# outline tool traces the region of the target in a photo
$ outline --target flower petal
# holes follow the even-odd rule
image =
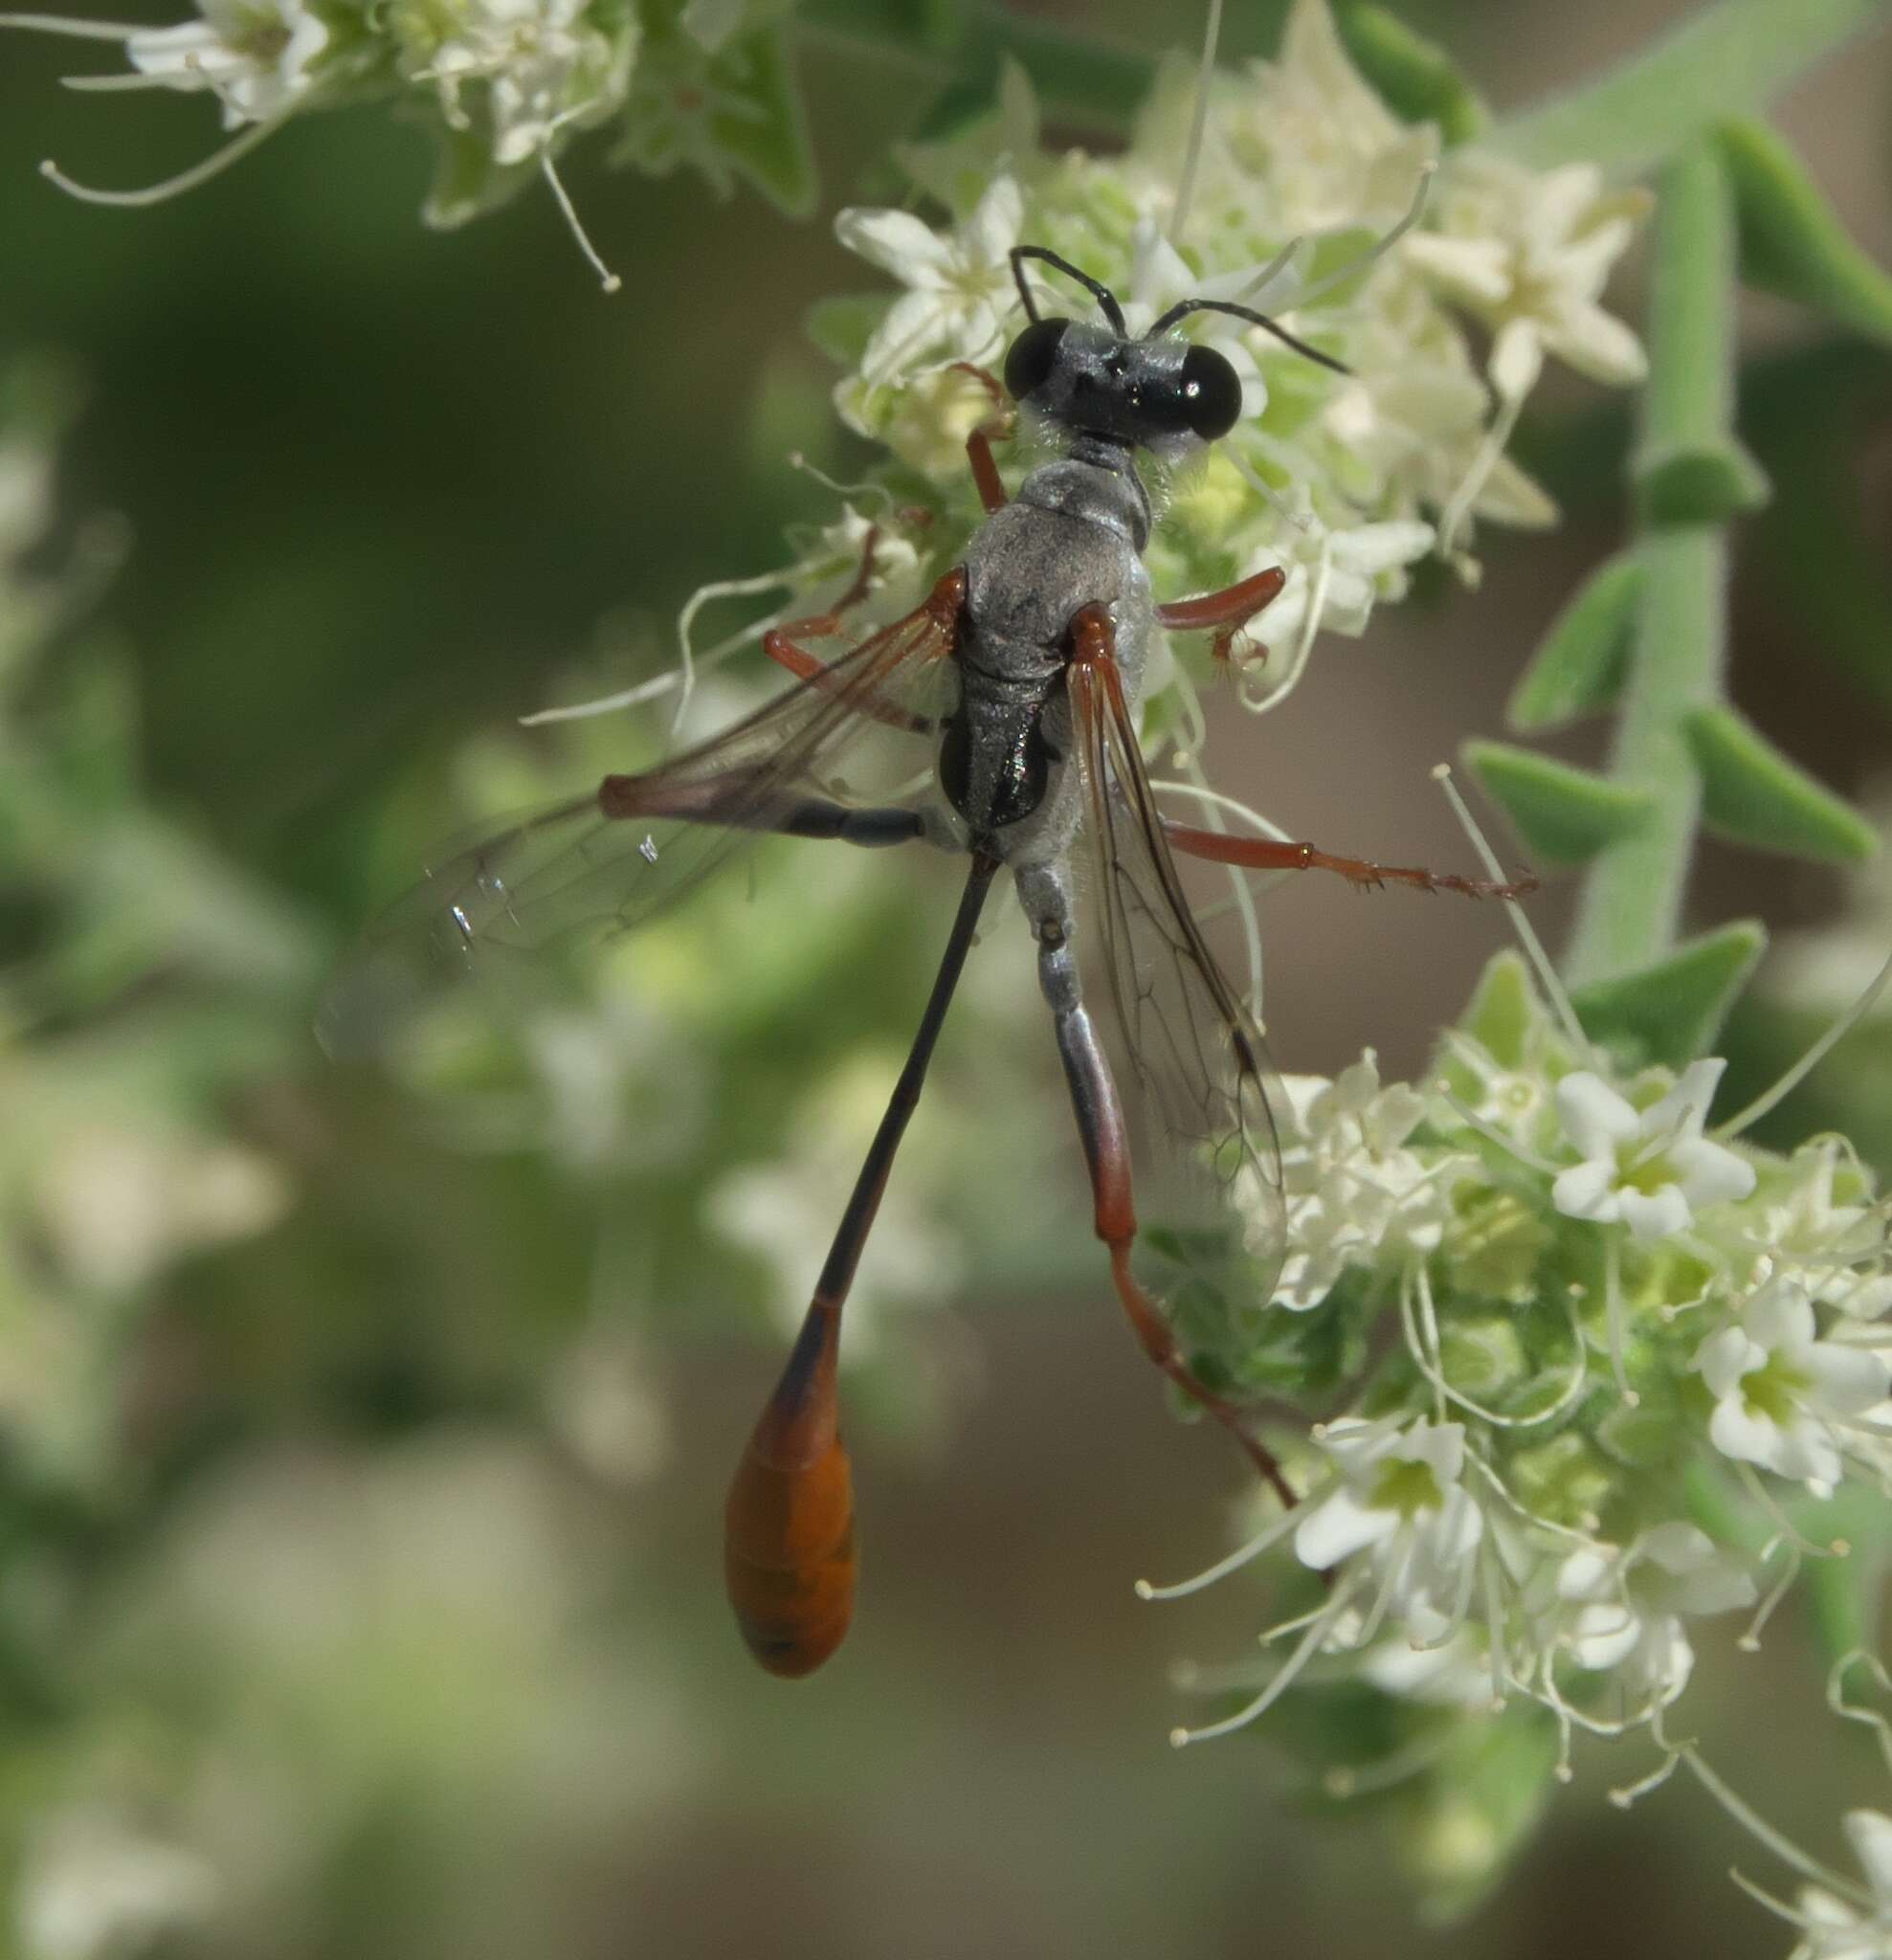
[[[1321,1502],[1297,1527],[1294,1542],[1296,1554],[1302,1564],[1316,1570],[1327,1570],[1352,1553],[1390,1537],[1400,1523],[1395,1512],[1365,1505],[1350,1492],[1343,1489]]]
[[[1830,1343],[1815,1343],[1799,1357],[1799,1365],[1812,1378],[1819,1406],[1841,1415],[1861,1414],[1884,1400],[1892,1387],[1892,1370],[1883,1357],[1875,1351]]]
[[[1614,1163],[1592,1161],[1564,1169],[1553,1182],[1551,1196],[1555,1209],[1566,1215],[1596,1222],[1615,1222],[1621,1215]]]
[[[1566,1134],[1574,1147],[1585,1158],[1597,1158],[1612,1153],[1615,1145],[1638,1134],[1642,1119],[1627,1101],[1593,1073],[1579,1070],[1564,1077],[1556,1085],[1555,1102]]]
[[[1715,1545],[1701,1528],[1685,1521],[1674,1520],[1656,1526],[1642,1535],[1640,1548],[1643,1554],[1671,1575],[1680,1575],[1702,1568],[1716,1556]]]
[[[1698,1139],[1672,1146],[1667,1156],[1681,1175],[1681,1190],[1692,1206],[1699,1207],[1747,1197],[1755,1188],[1757,1174],[1752,1165],[1721,1145]]]
[[[1571,1649],[1579,1666],[1602,1672],[1617,1666],[1636,1647],[1643,1633],[1642,1622],[1636,1613],[1618,1600],[1587,1605],[1578,1615],[1571,1630]]]
[[[1858,1809],[1846,1814],[1843,1828],[1857,1860],[1876,1899],[1882,1907],[1892,1904],[1892,1817],[1869,1809]]]
[[[1567,306],[1546,323],[1545,339],[1550,350],[1590,379],[1611,386],[1630,386],[1645,379],[1648,369],[1647,356],[1637,336],[1629,326],[1594,303],[1587,302]]]
[[[896,210],[849,207],[837,212],[835,222],[835,238],[847,249],[909,285],[922,281],[936,283],[950,270],[950,256],[946,243],[924,223],[908,212]]]
[[[1690,1367],[1701,1374],[1717,1399],[1736,1393],[1745,1375],[1766,1365],[1767,1351],[1740,1326],[1729,1325],[1707,1337],[1697,1349]]]
[[[1722,1397],[1710,1418],[1710,1439],[1723,1454],[1733,1459],[1771,1466],[1782,1453],[1783,1433],[1771,1417],[1753,1410],[1739,1392]]]
[[[1776,1279],[1752,1297],[1743,1310],[1742,1325],[1750,1337],[1770,1351],[1783,1350],[1793,1352],[1812,1347],[1816,1329],[1813,1306],[1805,1292],[1790,1281]]]
[[[1673,1184],[1666,1184],[1651,1194],[1623,1187],[1616,1194],[1620,1214],[1638,1243],[1648,1244],[1686,1230],[1693,1219],[1690,1207],[1681,1189]]]
[[[1726,1064],[1723,1058],[1711,1058],[1691,1062],[1676,1084],[1641,1116],[1640,1134],[1651,1137],[1672,1135],[1680,1140],[1698,1137]]]
[[[963,235],[966,256],[974,262],[990,265],[1001,263],[1017,240],[1023,222],[1022,197],[1017,182],[1008,175],[995,179],[964,227]]]

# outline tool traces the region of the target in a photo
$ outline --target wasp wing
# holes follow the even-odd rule
[[[375,921],[323,1001],[317,1032],[334,1055],[368,1052],[451,976],[567,950],[639,927],[695,887],[747,841],[783,824],[795,804],[811,797],[847,804],[833,773],[866,736],[891,728],[911,741],[932,729],[924,700],[945,674],[958,626],[955,595],[938,590],[926,603],[717,735],[640,775],[606,777],[594,791],[523,816],[467,847],[445,850],[420,881]]]
[[[1286,1209],[1276,1107],[1286,1107],[1258,1023],[1204,940],[1169,847],[1139,744],[1121,671],[1112,658],[1076,660],[1067,672],[1079,760],[1085,785],[1101,940],[1133,1090],[1162,1139],[1156,1161],[1140,1168],[1139,1189],[1146,1222],[1143,1244],[1166,1268],[1148,1276],[1188,1342],[1212,1351],[1274,1295],[1285,1252]]]

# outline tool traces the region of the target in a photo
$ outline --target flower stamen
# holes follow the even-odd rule
[[[1516,899],[1502,900],[1510,923],[1548,1001],[1579,1054],[1587,1057],[1592,1051],[1569,997],[1526,915]],[[1432,771],[1493,881],[1504,883],[1504,870],[1458,789],[1450,763],[1439,763]]]
[[[284,124],[286,116],[251,124],[200,162],[154,185],[128,190],[110,190],[86,186],[68,176],[53,158],[44,159],[38,167],[40,175],[65,193],[84,203],[112,208],[147,208],[185,194],[215,177],[259,146]]]
[[[1768,1114],[1812,1072],[1828,1053],[1863,1019],[1892,978],[1892,955],[1888,957],[1859,995],[1769,1089],[1713,1132],[1717,1138],[1735,1136]]]
[[[1169,1739],[1172,1748],[1179,1748],[1232,1734],[1258,1720],[1282,1696],[1312,1659],[1359,1589],[1360,1581],[1357,1576],[1336,1588],[1334,1595],[1312,1618],[1298,1645],[1269,1684],[1250,1704],[1224,1720],[1193,1729],[1179,1726],[1170,1730]]]

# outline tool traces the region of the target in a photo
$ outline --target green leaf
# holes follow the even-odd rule
[[[926,67],[938,74],[989,72],[997,54],[1009,55],[1020,64],[1040,98],[1066,110],[1065,121],[1086,129],[1126,127],[1147,96],[1157,64],[1143,50],[1080,27],[1066,27],[991,0],[798,0],[797,22],[831,42],[848,42],[886,53],[890,86],[907,88],[911,73]]]
[[[1762,507],[1770,500],[1770,486],[1763,469],[1735,438],[1730,435],[1658,448],[1646,446],[1636,459],[1630,475],[1639,521],[1648,525],[1720,523]]]
[[[1801,74],[1883,17],[1883,0],[1718,0],[1610,73],[1501,124],[1486,141],[1523,164],[1546,169],[1579,159],[1597,164],[1618,178],[1643,174],[1700,132],[1731,117],[1748,114],[1790,86]]]
[[[1503,808],[1528,850],[1543,863],[1567,866],[1586,862],[1604,847],[1638,827],[1655,804],[1652,794],[1527,750],[1491,741],[1464,744],[1463,756],[1488,794]]]
[[[129,649],[109,639],[95,639],[58,665],[53,707],[38,729],[38,752],[73,804],[90,822],[127,809],[136,797],[141,776],[141,721],[136,674]]]
[[[1655,1063],[1680,1068],[1705,1052],[1767,946],[1766,931],[1757,922],[1743,920],[1687,943],[1672,954],[1635,972],[1596,982],[1576,991],[1571,997],[1582,1025],[1592,1037],[1608,1046],[1628,1070]]]
[[[1789,1512],[1796,1528],[1817,1544],[1844,1543],[1846,1555],[1808,1560],[1804,1572],[1810,1615],[1820,1644],[1830,1661],[1861,1650],[1878,1651],[1885,1579],[1892,1563],[1892,1519],[1880,1492],[1846,1486],[1831,1500],[1793,1503]],[[1851,1684],[1856,1689],[1865,1683],[1863,1674]]]
[[[1633,553],[1623,553],[1605,562],[1587,579],[1558,615],[1513,694],[1506,712],[1508,724],[1521,731],[1551,728],[1614,705],[1624,679],[1636,598],[1643,581],[1640,564]]]
[[[1418,34],[1384,9],[1369,4],[1345,7],[1335,18],[1339,33],[1354,64],[1396,116],[1408,122],[1434,122],[1447,146],[1462,143],[1480,134],[1489,120],[1487,107],[1449,56],[1435,43]]]
[[[1703,808],[1705,820],[1725,836],[1755,847],[1832,861],[1857,862],[1875,855],[1879,841],[1875,829],[1844,802],[1807,775],[1732,709],[1721,707],[1699,710],[1684,723],[1687,742],[1703,777]]]
[[[423,222],[438,230],[452,230],[494,210],[518,193],[538,173],[535,163],[501,166],[494,160],[489,139],[472,125],[456,128],[430,119],[437,140],[434,175],[422,209]]]
[[[887,293],[861,295],[832,296],[813,302],[805,318],[805,329],[813,346],[839,366],[851,369],[857,368],[871,336],[887,312],[891,298]]]
[[[1529,1034],[1541,1013],[1528,965],[1517,951],[1508,948],[1496,954],[1487,964],[1458,1023],[1463,1032],[1479,1042],[1502,1067],[1516,1072],[1527,1065]]]
[[[1892,278],[1857,245],[1789,145],[1764,124],[1746,120],[1724,125],[1718,135],[1735,194],[1743,272],[1748,282],[1797,302],[1881,344],[1892,344]]]
[[[1792,484],[1793,495],[1777,500],[1754,529],[1751,544],[1766,562],[1766,576],[1778,591],[1780,612],[1794,622],[1795,645],[1824,655],[1879,705],[1892,708],[1892,587],[1881,527],[1861,495],[1858,465],[1860,431],[1881,426],[1887,407],[1888,365],[1880,350],[1856,341],[1831,341],[1759,363],[1743,380],[1743,423],[1776,480]]]
[[[743,34],[711,53],[675,24],[652,24],[635,68],[614,160],[629,162],[653,174],[663,176],[685,163],[700,171],[721,196],[730,193],[735,176],[744,177],[789,216],[807,217],[817,202],[818,188],[801,100],[790,67],[783,30],[773,27]]]

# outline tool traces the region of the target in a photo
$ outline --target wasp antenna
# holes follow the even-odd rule
[[[1033,245],[1014,246],[1009,255],[1014,277],[1028,314],[1035,323],[1040,319],[1022,268],[1024,259],[1034,258],[1048,264],[1073,278],[1093,296],[1119,336],[1128,337],[1127,323],[1120,303],[1109,288],[1049,248]]]
[[[1221,28],[1223,0],[1210,0],[1191,122],[1169,229],[1169,244],[1178,246],[1186,230],[1201,154],[1204,145],[1212,79]]]
[[[1191,315],[1202,311],[1212,311],[1233,316],[1262,329],[1305,358],[1343,376],[1351,376],[1353,370],[1335,357],[1321,350],[1288,330],[1272,317],[1235,301],[1197,297],[1179,301],[1158,319],[1146,332],[1150,339],[1169,329]]]

